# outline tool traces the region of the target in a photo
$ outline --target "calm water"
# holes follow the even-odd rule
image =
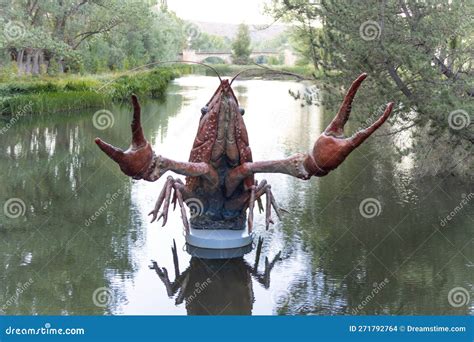
[[[261,256],[255,269],[255,251],[233,261],[206,261],[190,258],[183,250],[184,239],[179,213],[171,211],[167,227],[149,223],[148,213],[152,208],[165,179],[152,183],[130,180],[92,144],[96,135],[124,148],[129,142],[130,106],[125,104],[105,108],[114,114],[114,126],[102,131],[95,128],[92,121],[94,110],[36,118],[23,118],[0,137],[0,207],[15,197],[24,202],[24,215],[13,219],[0,209],[0,308],[6,314],[62,314],[66,315],[103,314],[253,314],[317,314],[473,314],[474,249],[473,242],[474,211],[471,202],[456,211],[453,219],[442,225],[441,221],[474,191],[472,187],[440,179],[415,181],[412,175],[417,166],[413,159],[396,160],[392,142],[373,139],[351,155],[341,167],[324,178],[303,181],[282,175],[265,175],[280,205],[291,212],[265,232],[263,214],[256,214],[256,233],[264,239]],[[236,82],[235,90],[243,107],[255,160],[278,158],[309,149],[332,115],[315,106],[303,107],[288,95],[288,89],[302,88],[295,82],[254,80]],[[157,152],[174,159],[187,160],[197,126],[201,108],[218,85],[215,78],[193,76],[175,80],[165,102],[142,101],[144,130]],[[180,280],[167,288],[155,271],[148,269],[152,259],[168,270],[170,281],[175,281],[172,251],[173,238],[178,248]],[[461,286],[469,297],[457,308],[449,304],[448,292]],[[368,197],[375,205],[375,213],[361,215],[360,206]],[[280,250],[280,260],[276,260],[270,272],[265,272],[265,257],[271,262]]]

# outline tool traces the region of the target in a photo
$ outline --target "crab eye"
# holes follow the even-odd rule
[[[209,107],[205,106],[201,108],[201,114],[203,115],[207,113],[208,112],[208,108]]]
[[[246,113],[245,112],[244,108],[239,108],[239,111],[242,116]]]

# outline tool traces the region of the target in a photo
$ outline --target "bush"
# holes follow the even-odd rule
[[[111,100],[103,94],[100,94],[94,91],[76,91],[71,97],[71,93],[65,92],[41,93],[24,95],[5,98],[0,100],[0,111],[2,114],[15,115],[16,113],[29,114],[49,114],[57,112],[79,110],[85,108],[100,107]]]
[[[0,85],[0,114],[13,115],[27,106],[28,111],[23,114],[42,114],[65,111],[78,110],[84,108],[104,106],[106,102],[128,100],[133,93],[154,98],[161,98],[165,93],[167,86],[172,79],[181,74],[190,72],[192,68],[186,65],[176,66],[143,71],[128,75],[106,75],[81,77],[73,76],[58,78],[45,77],[41,79],[24,79],[11,83]]]
[[[128,100],[132,94],[147,96],[154,98],[159,98],[163,96],[170,81],[187,69],[178,67],[180,68],[167,69],[155,69],[150,71],[140,72],[130,75],[121,76],[111,82],[107,86],[107,91],[114,100]]]

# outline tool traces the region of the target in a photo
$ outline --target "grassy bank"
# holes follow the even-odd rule
[[[128,101],[132,93],[145,97],[156,98],[162,98],[170,81],[180,75],[193,73],[214,76],[215,74],[209,69],[193,65],[184,65],[180,64],[167,67],[162,67],[151,70],[93,75],[66,75],[58,77],[45,76],[33,77],[18,77],[12,74],[8,79],[3,78],[0,84],[0,115],[9,116],[17,114],[42,114],[102,107],[111,102]],[[269,79],[293,79],[291,77],[275,73],[267,72],[255,65],[243,65],[213,64],[212,66],[223,76],[232,76],[244,70],[254,69],[242,75],[240,79],[258,78]],[[271,68],[276,70],[287,71],[305,76],[311,76],[313,70],[308,66],[296,66],[292,67],[272,66]]]
[[[44,114],[65,111],[79,110],[85,108],[102,107],[109,102],[128,100],[132,93],[142,96],[154,98],[163,98],[168,83],[174,78],[183,74],[190,73],[192,69],[188,66],[176,66],[143,71],[114,74],[95,75],[91,76],[70,75],[59,77],[40,77],[16,78],[0,84],[0,115],[12,115],[16,113],[27,114]]]

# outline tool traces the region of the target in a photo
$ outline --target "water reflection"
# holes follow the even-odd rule
[[[228,301],[232,303],[227,312],[261,314],[352,314],[356,308],[360,314],[474,314],[473,301],[455,308],[448,301],[449,290],[461,286],[472,293],[474,255],[472,218],[474,214],[472,205],[465,205],[444,227],[439,223],[473,190],[472,185],[460,184],[448,179],[415,179],[412,172],[417,163],[402,168],[394,156],[391,141],[372,139],[329,176],[307,182],[281,175],[265,175],[279,204],[290,212],[267,232],[264,227],[264,216],[256,214],[255,233],[266,238],[261,246],[260,266],[255,267],[256,249],[242,259],[231,261],[211,279],[215,287],[200,296],[212,313],[223,310]],[[115,119],[114,127],[99,132],[92,124],[93,111],[24,118],[0,137],[0,272],[0,309],[7,314],[205,314],[196,301],[187,305],[186,298],[221,264],[193,259],[182,249],[184,242],[179,213],[170,211],[168,226],[149,224],[147,214],[153,206],[164,180],[152,183],[130,181],[92,143],[97,134],[115,145],[127,147],[130,137],[130,105],[124,104],[110,107]],[[298,83],[277,81],[237,81],[236,92],[246,113],[244,118],[248,129],[254,160],[281,158],[311,148],[313,141],[333,115],[317,107],[301,106],[287,95],[288,89],[301,87]],[[219,83],[214,77],[183,77],[171,86],[165,103],[142,100],[144,130],[158,153],[180,160],[187,160],[202,108]],[[182,303],[170,300],[158,275],[148,269],[150,259],[157,260],[159,267],[173,271],[175,263],[169,248],[175,238],[181,278],[169,282],[176,287],[175,300],[182,291]],[[365,198],[376,198],[382,206],[379,215],[368,219],[360,214],[359,205]],[[4,215],[3,206],[9,198],[20,198],[25,204],[23,215],[15,219]],[[95,290],[104,287],[110,290],[111,299],[105,306],[95,305],[92,298]],[[272,259],[281,251],[281,259],[272,267],[270,287],[265,276],[264,255]],[[365,299],[386,279],[386,284],[369,302]],[[363,99],[357,98],[354,110],[364,113]],[[17,296],[18,286],[31,280],[32,284]],[[187,276],[188,282],[183,291],[183,282]]]
[[[259,238],[257,245],[255,261],[252,266],[242,257],[230,259],[203,259],[192,257],[186,270],[181,273],[179,269],[178,255],[175,242],[172,249],[174,266],[175,280],[170,282],[167,269],[160,267],[155,260],[149,268],[154,270],[165,287],[167,294],[170,298],[176,295],[175,305],[185,304],[187,315],[248,315],[252,314],[254,299],[252,277],[266,289],[270,288],[270,275],[273,268],[280,259],[280,251],[270,263],[266,256],[263,272],[259,272],[259,268],[263,239]]]

